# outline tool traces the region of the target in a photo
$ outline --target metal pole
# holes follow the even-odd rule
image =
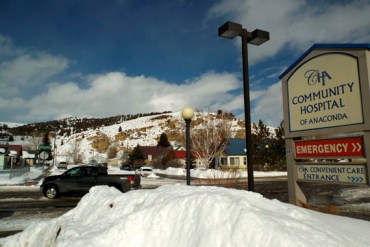
[[[54,148],[53,146],[54,150],[53,163],[54,168],[56,165],[56,160],[57,156],[56,158],[57,154],[56,145],[56,140],[57,134],[55,130],[54,135]]]
[[[249,83],[248,52],[248,38],[249,34],[246,29],[243,29],[241,33],[242,43],[242,49],[243,71],[243,77],[244,99],[245,125],[246,133],[246,137],[247,159],[247,163],[248,185],[248,191],[254,191],[254,185],[253,162],[253,154],[252,150],[253,146],[252,144],[251,127],[250,101]]]
[[[189,119],[185,119],[186,127],[186,175],[187,185],[190,185],[190,168],[191,164],[190,151],[190,124],[191,120]]]

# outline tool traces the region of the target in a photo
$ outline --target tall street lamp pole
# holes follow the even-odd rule
[[[185,121],[186,127],[186,175],[187,185],[190,185],[190,176],[191,160],[190,141],[190,127],[191,119],[192,119],[194,115],[194,111],[191,108],[187,107],[182,110],[182,116]]]
[[[56,144],[57,132],[55,129],[54,134],[54,143],[53,147],[54,151],[53,160],[53,166],[56,167],[57,165],[56,161],[57,159],[57,151]]]
[[[242,49],[243,71],[244,104],[245,121],[246,137],[247,159],[248,185],[248,191],[254,191],[253,159],[252,146],[251,125],[250,102],[249,76],[248,55],[248,44],[259,45],[269,40],[269,32],[264,31],[257,29],[252,32],[248,32],[247,30],[243,28],[241,24],[236,23],[232,22],[227,22],[218,28],[218,35],[224,38],[231,39],[235,38],[237,36],[241,36],[242,40]]]

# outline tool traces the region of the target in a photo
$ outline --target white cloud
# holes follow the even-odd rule
[[[9,37],[5,36],[4,36],[0,34],[0,48],[1,46],[0,53],[0,59],[3,60],[9,57],[9,56],[13,56],[16,54],[20,54],[18,53],[20,52],[15,49],[11,39]]]
[[[67,59],[42,52],[31,52],[14,46],[9,38],[0,36],[0,42],[5,48],[0,55],[2,59],[0,65],[0,104],[0,110],[3,116],[10,116],[14,120],[21,122],[33,122],[64,118],[72,116],[81,117],[103,117],[121,114],[132,114],[156,111],[161,112],[166,110],[177,111],[188,105],[196,109],[226,109],[230,111],[241,108],[243,104],[240,96],[234,96],[233,92],[241,88],[242,84],[235,74],[208,72],[196,78],[190,79],[181,84],[174,84],[151,77],[141,76],[132,77],[122,73],[114,72],[97,75],[80,76],[78,80],[86,80],[81,84],[74,81],[66,82],[50,82],[50,77],[62,72],[67,68],[69,63]],[[41,89],[36,93],[26,91],[32,87]]]
[[[60,84],[50,84],[47,92],[34,97],[25,104],[28,109],[27,114],[23,116],[24,121],[35,119],[56,119],[68,116],[87,117],[93,116],[100,117],[134,113],[143,113],[155,111],[161,112],[167,110],[178,111],[187,106],[191,106],[195,109],[207,109],[211,106],[219,106],[222,110],[224,105],[230,105],[234,98],[231,92],[240,88],[242,84],[235,75],[224,73],[216,73],[210,72],[183,84],[173,84],[150,77],[141,76],[131,77],[119,72],[113,72],[92,77],[89,81],[89,86],[85,88],[81,88],[77,83],[72,82]],[[235,104],[230,108],[241,108],[243,104],[239,105]]]
[[[241,89],[242,83],[234,74],[210,72],[181,84],[173,84],[150,77],[141,76],[131,77],[123,73],[113,72],[99,75],[88,76],[88,86],[82,87],[75,82],[49,84],[46,92],[35,96],[29,100],[18,98],[7,100],[0,97],[0,104],[7,109],[0,107],[1,111],[13,111],[13,118],[21,122],[30,122],[64,118],[73,116],[80,117],[103,117],[124,114],[170,111],[178,111],[187,106],[202,110],[222,110],[231,112],[242,111],[244,104],[243,93],[235,95],[235,90]],[[281,99],[281,89],[278,83],[263,91],[251,91],[251,101],[257,102],[257,108],[252,110],[252,116],[254,123],[260,119],[270,125],[275,126],[283,119],[278,113],[282,112]]]
[[[26,103],[26,101],[21,98],[17,97],[15,98],[7,99],[0,97],[0,110],[6,110],[10,111],[22,109]]]
[[[28,52],[23,49],[14,47],[10,39],[0,35],[0,45],[2,45],[0,55],[0,96],[7,97],[13,97],[19,95],[22,90],[26,90],[30,88],[42,87],[46,80],[52,76],[62,72],[67,68],[69,63],[67,59],[59,56],[55,56],[44,52]]]
[[[15,111],[13,118],[27,122],[62,118],[67,116],[88,117],[99,117],[133,113],[171,110],[176,112],[186,106],[204,110],[216,110],[220,109],[233,112],[243,112],[243,102],[242,83],[235,74],[209,72],[180,84],[174,84],[151,77],[143,76],[129,76],[123,73],[115,72],[91,76],[83,76],[78,78],[88,78],[82,86],[75,81],[50,83],[51,77],[66,70],[70,64],[66,58],[42,52],[31,52],[14,46],[9,38],[0,35],[0,113]],[[284,50],[286,56],[290,55],[297,58],[314,43],[367,42],[370,38],[370,30],[368,26],[370,19],[370,0],[332,2],[304,0],[223,0],[215,5],[209,12],[210,18],[216,18],[238,22],[251,31],[257,28],[270,31],[270,41],[259,47],[249,46],[250,64],[275,56]],[[256,106],[251,109],[252,121],[263,120],[267,125],[277,126],[282,119],[282,94],[280,82],[269,87],[265,90],[251,91],[251,102]],[[26,90],[30,86],[47,88],[36,95],[29,95],[22,100],[19,90]],[[262,86],[258,82],[267,74],[267,78],[276,77],[276,69],[270,72],[268,67],[259,73],[252,85]],[[272,65],[281,71],[281,64]],[[240,40],[235,40],[236,45],[240,48]]]
[[[266,124],[270,126],[278,126],[283,119],[283,109],[282,96],[282,92],[281,81],[268,87],[265,91],[261,91],[259,97],[255,98],[256,106],[251,112],[254,122],[256,122],[260,119]]]
[[[314,43],[339,43],[368,42],[370,35],[370,31],[368,27],[370,20],[370,0],[336,2],[327,3],[323,1],[293,0],[268,0],[264,1],[256,0],[224,0],[217,4],[210,10],[209,15],[213,18],[222,18],[240,23],[251,31],[255,29],[262,29],[270,32],[270,40],[264,44],[259,48],[255,46],[250,46],[250,59],[252,63],[262,60],[275,55],[284,48],[293,48],[300,53],[306,50]],[[240,42],[236,43],[240,46]]]
[[[368,42],[370,38],[370,30],[368,26],[370,22],[370,0],[348,1],[329,1],[293,0],[222,0],[210,9],[208,18],[219,19],[236,22],[241,24],[250,31],[257,29],[265,30],[270,32],[270,40],[259,47],[251,45],[249,47],[249,60],[252,65],[275,56],[284,50],[286,57],[289,53],[293,57],[292,62],[296,59],[306,50],[316,43],[343,43]],[[280,83],[276,83],[269,87],[263,91],[251,91],[251,98],[255,106],[251,111],[252,122],[260,119],[268,125],[277,126],[283,118],[282,101],[282,92]],[[228,104],[231,105],[237,101],[240,109],[242,109],[240,102],[243,102],[241,96]],[[277,77],[276,73],[271,73],[265,78]],[[240,50],[240,40],[236,38],[235,43]],[[258,84],[259,80],[254,80],[252,85]],[[258,78],[263,81],[263,76]]]

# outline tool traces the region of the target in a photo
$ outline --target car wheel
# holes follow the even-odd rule
[[[58,189],[56,185],[52,185],[48,187],[47,187],[44,192],[44,194],[47,198],[52,199],[54,199],[58,197],[59,193]]]

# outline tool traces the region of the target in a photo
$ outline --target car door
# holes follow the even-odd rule
[[[84,192],[88,192],[90,188],[96,185],[97,179],[97,169],[94,168],[96,167],[83,167],[83,174],[80,178],[80,182],[81,190]]]
[[[96,174],[94,177],[94,173],[90,170],[84,167],[76,167],[67,171],[66,178],[66,187],[68,192],[88,192],[91,187],[95,185],[96,181]]]

